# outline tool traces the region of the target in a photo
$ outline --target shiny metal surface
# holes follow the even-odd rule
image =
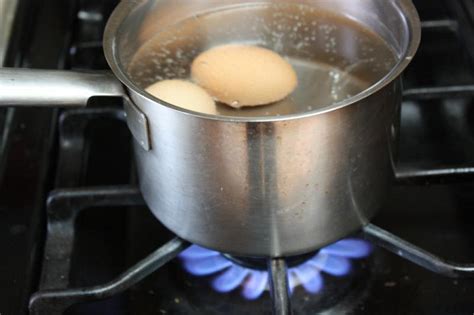
[[[143,151],[136,143],[136,155],[141,189],[147,203],[159,220],[179,236],[194,243],[231,254],[275,257],[309,252],[341,238],[367,224],[382,204],[393,177],[393,159],[398,131],[401,96],[399,76],[415,54],[420,40],[420,26],[418,16],[411,1],[375,1],[366,0],[306,1],[299,2],[343,13],[371,28],[388,42],[398,56],[399,62],[388,75],[375,85],[348,101],[311,112],[278,117],[222,117],[190,112],[153,99],[128,78],[127,67],[137,49],[158,30],[171,26],[176,22],[210,10],[254,1],[143,1],[122,1],[109,21],[105,38],[106,54],[113,71],[128,88],[134,102],[149,119],[152,147],[150,152]]]
[[[46,70],[0,68],[0,106],[56,106],[69,107],[86,106],[91,97],[104,96],[123,96],[125,92],[122,86],[111,73],[107,72],[85,73],[68,71]]]
[[[124,98],[124,108],[128,126],[133,136],[145,151],[150,150],[150,136],[147,117],[137,108],[125,94],[123,86],[112,73],[108,72],[87,73],[67,71],[26,69],[0,68],[0,106],[51,107],[81,107],[86,106],[92,97],[115,96]]]
[[[145,151],[151,150],[149,124],[148,119],[133,103],[128,97],[125,97],[124,104],[125,116],[127,120],[127,124],[134,138],[140,145]]]
[[[185,240],[220,251],[241,256],[280,257],[310,252],[337,240],[367,224],[381,206],[393,178],[393,166],[400,115],[401,87],[399,76],[414,56],[420,40],[420,24],[418,16],[410,0],[352,0],[349,5],[347,0],[299,0],[300,3],[339,12],[359,21],[384,38],[397,55],[398,63],[384,78],[363,92],[343,102],[308,112],[272,117],[233,117],[213,116],[186,111],[151,97],[128,78],[127,67],[134,54],[157,30],[172,26],[176,22],[210,10],[256,2],[248,0],[190,1],[146,0],[123,0],[116,9],[107,26],[104,45],[109,63],[116,75],[126,86],[133,102],[146,118],[151,151],[142,148],[143,128],[130,127],[136,138],[135,150],[141,190],[145,200],[157,218],[172,231]],[[0,69],[0,105],[70,105],[83,106],[92,95],[121,95],[122,91],[113,79],[102,74],[96,75],[59,72],[19,72]],[[282,2],[260,0],[264,3]]]
[[[382,204],[393,177],[392,153],[397,135],[401,89],[397,80],[384,89],[352,106],[307,118],[258,123],[230,122],[214,120],[203,120],[163,107],[132,92],[132,97],[149,119],[153,151],[145,152],[137,142],[135,151],[142,193],[152,211],[171,230],[189,241],[228,253],[257,256],[262,255],[282,256],[310,252],[357,230],[369,221]]]

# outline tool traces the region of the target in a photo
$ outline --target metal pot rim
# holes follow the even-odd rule
[[[408,44],[403,54],[397,64],[380,80],[367,89],[356,95],[346,100],[325,107],[302,113],[298,113],[287,115],[263,117],[248,117],[213,115],[196,112],[191,111],[171,104],[152,96],[136,85],[128,76],[119,65],[117,58],[115,40],[120,27],[129,14],[139,3],[139,1],[133,0],[122,0],[118,5],[112,14],[106,26],[104,37],[104,50],[107,61],[112,70],[118,79],[127,87],[146,99],[166,107],[197,118],[227,122],[246,123],[270,122],[287,121],[306,118],[324,114],[352,105],[376,93],[397,79],[411,62],[415,55],[419,47],[421,40],[421,24],[419,16],[415,7],[411,0],[394,0],[399,7],[401,12],[404,13],[406,25],[408,29]]]

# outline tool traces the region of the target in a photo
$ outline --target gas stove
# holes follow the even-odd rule
[[[417,0],[416,4],[423,20],[423,40],[420,52],[406,73],[397,181],[382,211],[367,229],[313,253],[270,261],[215,252],[180,240],[158,222],[147,208],[138,190],[131,147],[132,139],[126,126],[120,99],[97,98],[87,109],[60,111],[55,110],[11,109],[1,112],[0,199],[0,248],[8,253],[0,263],[0,314],[224,314],[290,314],[474,314],[474,280],[467,279],[474,274],[474,247],[474,2],[467,0]],[[38,68],[63,68],[79,70],[107,70],[101,40],[106,21],[118,0],[44,0],[41,5],[29,0],[19,0],[5,61],[5,65]]]

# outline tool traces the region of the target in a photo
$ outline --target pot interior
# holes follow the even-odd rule
[[[119,17],[120,11],[113,19],[111,29],[118,28],[117,36],[112,44],[116,46],[114,60],[124,80],[149,97],[154,98],[142,90],[155,82],[168,79],[190,79],[190,65],[196,56],[212,47],[225,44],[250,44],[268,48],[280,54],[292,64],[297,73],[299,83],[295,92],[282,101],[266,106],[238,110],[218,104],[218,114],[222,116],[239,117],[274,117],[321,111],[335,105],[350,101],[381,82],[405,59],[410,47],[410,28],[397,1],[354,0],[318,1],[175,1],[157,0],[128,3],[129,14]],[[121,4],[120,12],[128,4]]]

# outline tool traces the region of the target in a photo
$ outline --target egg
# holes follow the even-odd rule
[[[202,88],[194,83],[182,80],[165,80],[156,83],[146,88],[146,91],[152,95],[164,101],[173,105],[193,111],[209,114],[217,114],[216,104],[211,96]]]
[[[192,79],[198,84],[204,88],[217,100],[235,108],[265,105],[279,101],[285,98],[294,91],[298,83],[297,75],[291,65],[284,58],[272,51],[261,47],[246,45],[226,45],[213,48],[200,54],[193,62],[191,68]]]

